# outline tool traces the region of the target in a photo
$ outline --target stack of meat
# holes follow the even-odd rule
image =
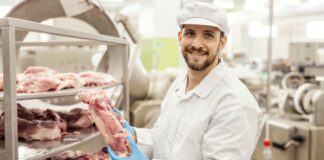
[[[92,117],[89,111],[80,109],[74,109],[68,112],[62,113],[64,112],[56,112],[52,110],[48,109],[44,111],[33,109],[27,109],[19,104],[17,105],[18,119],[18,136],[23,139],[27,141],[42,140],[59,140],[67,133],[67,129],[77,129],[86,128],[92,126],[94,122]],[[4,137],[4,113],[5,112],[1,111],[0,120],[0,137]]]
[[[113,111],[113,107],[102,89],[90,89],[90,90],[83,92],[79,94],[81,100],[85,103],[89,104],[89,109],[92,116],[97,127],[101,133],[107,145],[113,150],[121,157],[128,157],[131,152],[131,148],[129,143],[127,140],[128,132],[124,129],[122,125],[124,122],[123,118],[117,113]]]
[[[51,91],[56,90],[60,90],[68,88],[78,88],[86,86],[93,86],[114,85],[115,81],[111,75],[103,73],[90,71],[80,72],[79,74],[71,73],[60,73],[54,70],[45,67],[37,66],[32,67],[28,67],[23,73],[16,75],[17,91],[19,93],[33,93]],[[3,74],[0,74],[0,91],[4,90],[3,89]]]

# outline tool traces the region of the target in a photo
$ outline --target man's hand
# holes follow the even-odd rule
[[[120,157],[117,155],[115,153],[110,147],[107,147],[107,153],[111,158],[113,160],[148,160],[148,159],[139,149],[137,145],[134,141],[129,135],[127,138],[127,140],[130,144],[132,150],[131,153],[129,157]]]
[[[123,125],[122,123],[124,129],[126,129],[130,134],[135,142],[137,141],[136,132],[135,134],[135,130],[125,119],[123,123]],[[113,112],[114,112],[121,116],[122,118],[122,114],[121,111],[120,111],[114,107],[113,108]]]

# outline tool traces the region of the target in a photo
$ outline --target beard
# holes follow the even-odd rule
[[[192,46],[193,47],[185,47],[183,51],[184,58],[188,67],[193,70],[196,71],[202,71],[209,67],[215,61],[218,54],[213,55],[210,57],[208,57],[211,54],[207,51],[205,51],[201,48],[198,48],[198,49]],[[200,64],[190,63],[189,61],[188,54],[192,54],[207,55],[207,58],[203,63],[204,64]]]

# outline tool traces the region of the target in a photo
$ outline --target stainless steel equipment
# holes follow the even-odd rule
[[[324,75],[324,70],[323,51],[324,43],[316,42],[308,42],[304,43],[290,43],[290,58],[295,69],[295,72],[289,73],[282,79],[282,90],[285,94],[281,99],[278,106],[281,110],[278,112],[272,111],[267,121],[269,138],[272,142],[272,155],[274,160],[322,160],[324,157],[324,153],[322,149],[324,146],[324,91],[322,78]],[[262,141],[264,140],[266,133],[266,127],[264,127],[261,137],[252,159],[259,160],[263,159],[262,154],[263,148]]]
[[[119,72],[115,76],[114,72],[110,73],[112,66],[108,71],[108,73],[113,75],[118,81],[122,82],[123,87],[121,89],[124,97],[122,101],[122,105],[125,112],[129,114],[128,79],[128,42],[121,38],[114,37],[97,34],[92,34],[81,32],[50,26],[44,25],[34,22],[12,18],[5,18],[0,19],[1,39],[2,43],[1,45],[3,53],[4,91],[1,95],[0,102],[4,107],[5,113],[5,144],[0,146],[0,159],[12,160],[23,159],[44,159],[52,155],[83,144],[89,140],[94,139],[101,135],[98,133],[89,133],[84,137],[75,141],[52,148],[43,148],[41,152],[37,152],[37,149],[25,144],[18,143],[17,128],[17,105],[16,107],[17,100],[36,99],[74,95],[83,90],[76,89],[74,90],[53,92],[49,94],[16,94],[16,46],[33,45],[37,46],[40,45],[76,45],[79,43],[89,43],[89,45],[97,45],[97,43],[114,46],[118,52],[108,54],[113,54],[119,57],[115,61],[120,60],[119,63],[114,63]],[[31,31],[76,38],[88,41],[60,42],[47,42],[29,43],[25,44],[16,42],[16,30]],[[114,92],[108,95],[114,96],[117,94],[122,95]],[[31,154],[24,155],[24,150]],[[101,146],[97,146],[99,151]],[[27,150],[26,147],[32,147]]]
[[[321,150],[324,145],[324,126],[316,126],[305,121],[299,120],[277,119],[275,118],[268,121],[270,133],[270,138],[272,142],[272,151],[274,160],[322,160],[324,156],[324,152]]]

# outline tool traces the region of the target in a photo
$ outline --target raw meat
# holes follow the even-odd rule
[[[99,72],[88,71],[77,74],[73,73],[59,73],[56,71],[45,67],[37,66],[33,66],[27,68],[23,73],[17,74],[16,78],[17,90],[18,93],[33,93],[51,91],[57,90],[56,91],[69,88],[80,88],[84,86],[94,86],[113,85],[117,83],[112,76],[108,74]],[[3,75],[4,74],[0,73],[0,91],[3,91]]]
[[[66,113],[60,112],[59,113],[60,116],[67,121],[68,128],[75,129],[83,128],[87,128],[93,125],[94,123],[93,119],[89,111],[87,110],[76,108]]]
[[[85,84],[84,80],[78,75],[74,73],[60,73],[55,75],[53,75],[61,80],[61,82],[57,88],[56,89],[56,90],[60,90],[68,88],[80,88],[84,86]]]
[[[18,118],[18,136],[21,138],[25,139],[26,141],[39,140],[57,140],[62,138],[61,130],[59,125],[57,122],[49,120],[44,121],[36,120],[30,121],[20,118]]]
[[[17,105],[18,117],[18,137],[19,137],[26,140],[27,141],[38,140],[58,140],[62,138],[63,133],[65,133],[67,126],[66,122],[62,119],[61,119],[59,115],[53,111],[49,110],[42,111],[36,110],[29,110],[23,107],[19,104]],[[4,113],[2,113],[0,117],[0,137],[4,137]]]
[[[36,74],[46,72],[48,74],[54,74],[59,72],[53,70],[46,67],[38,66],[31,66],[26,69],[25,70],[23,73],[24,75],[31,74]]]
[[[48,75],[44,72],[40,72],[42,73],[33,74],[29,74],[25,75],[21,80],[20,79],[17,85],[17,92],[20,93],[33,93],[49,91],[54,90],[58,87],[61,82],[61,80],[53,76]]]
[[[110,85],[114,85],[116,83],[115,79],[111,75],[99,72],[87,71],[79,73],[79,75],[85,82],[85,86],[97,86]]]
[[[131,152],[131,148],[129,143],[126,139],[129,133],[122,127],[122,119],[119,115],[112,111],[112,107],[109,102],[109,100],[106,96],[103,90],[99,89],[92,89],[78,94],[83,102],[89,104],[89,109],[91,113],[97,127],[101,133],[105,141],[116,153],[118,155],[122,157],[128,157]]]
[[[81,151],[78,151],[80,150],[74,152],[70,150],[69,150],[67,151],[66,151],[57,155],[51,157],[49,160],[92,160],[92,155],[88,154],[89,153],[85,153]]]

